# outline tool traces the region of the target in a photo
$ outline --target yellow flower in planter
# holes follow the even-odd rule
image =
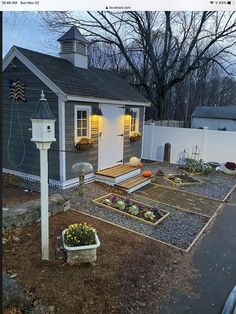
[[[87,223],[82,223],[80,224],[72,224],[68,226],[65,232],[64,237],[65,244],[70,247],[80,246],[87,245],[91,245],[96,243],[96,241],[95,237],[96,231],[92,226],[85,224]]]

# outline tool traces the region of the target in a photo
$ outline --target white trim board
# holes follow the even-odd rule
[[[17,58],[33,73],[46,85],[57,95],[61,98],[61,99],[66,100],[66,94],[54,83],[44,74],[27,58],[15,47],[13,46],[3,60],[3,70],[2,68],[3,72],[15,57]]]
[[[58,115],[59,119],[58,123],[59,127],[59,160],[60,168],[59,166],[60,172],[60,180],[61,182],[65,182],[66,180],[66,161],[65,142],[65,101],[64,101],[58,97]]]
[[[91,97],[81,96],[71,95],[67,95],[67,101],[76,101],[91,102],[102,103],[107,104],[122,105],[141,106],[150,107],[151,103],[147,101],[147,102],[130,101],[122,100],[109,99],[103,98]]]
[[[61,182],[57,180],[49,179],[49,185],[51,186],[55,186],[60,188],[65,189],[79,185],[79,178],[75,178],[62,182]],[[9,169],[4,168],[3,167],[2,172],[12,174],[20,177],[26,180],[33,181],[40,181],[40,177],[38,176],[28,174],[24,173]],[[95,180],[95,176],[94,173],[90,173],[92,174],[85,175],[85,184],[87,184],[92,182]]]

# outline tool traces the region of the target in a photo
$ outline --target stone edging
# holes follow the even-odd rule
[[[24,203],[15,205],[8,208],[4,208],[2,212],[2,231],[3,233],[7,230],[18,227],[22,227],[40,220],[40,200],[35,201],[31,201]],[[70,200],[66,199],[59,194],[54,194],[49,197],[49,215],[53,215],[57,213],[67,211],[70,207]]]

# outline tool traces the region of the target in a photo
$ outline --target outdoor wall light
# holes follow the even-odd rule
[[[102,110],[99,108],[93,108],[92,113],[92,115],[103,116]]]
[[[96,112],[96,115],[101,116],[103,116],[102,110],[99,108],[98,109]]]
[[[132,111],[127,107],[125,109],[125,115],[130,115],[131,116],[132,115]]]

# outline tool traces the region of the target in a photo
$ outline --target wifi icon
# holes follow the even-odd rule
[[[214,1],[210,1],[210,4],[214,4]]]

